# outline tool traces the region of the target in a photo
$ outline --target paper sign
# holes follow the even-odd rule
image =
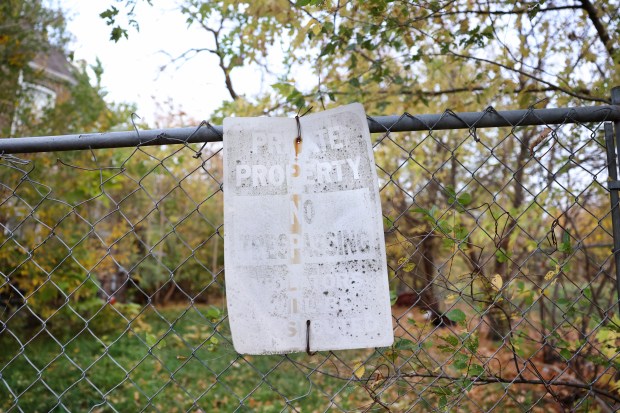
[[[234,347],[241,354],[264,354],[345,349],[390,346],[393,342],[393,335],[381,208],[373,155],[365,113],[361,104],[354,104],[301,117],[298,124],[294,118],[226,118],[224,122],[224,177],[225,273],[228,309]]]

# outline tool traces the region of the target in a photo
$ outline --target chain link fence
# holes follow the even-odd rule
[[[197,133],[219,134],[222,130],[207,124],[174,136],[134,131],[141,143],[135,147],[1,156],[0,166],[0,412],[89,411],[93,412],[326,411],[588,411],[611,412],[620,408],[620,324],[616,285],[612,212],[608,182],[616,179],[612,129],[603,122],[616,112],[600,111],[589,119],[568,109],[552,123],[528,109],[515,118],[489,110],[462,115],[447,112],[429,119],[406,114],[390,124],[369,117],[373,137],[381,197],[393,309],[394,346],[388,348],[266,356],[243,356],[234,352],[229,333],[224,292],[222,159],[220,143],[189,143]]]

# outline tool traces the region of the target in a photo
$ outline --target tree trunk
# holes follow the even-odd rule
[[[424,284],[419,292],[422,307],[426,308],[430,313],[430,320],[436,325],[441,324],[442,318],[442,313],[434,290],[434,286],[433,282],[436,274],[435,257],[435,252],[437,249],[436,243],[431,236],[426,236],[421,243],[422,257],[421,273],[423,278]]]
[[[495,234],[496,240],[496,250],[502,252],[501,257],[496,257],[494,268],[494,272],[488,276],[500,275],[504,284],[511,276],[509,273],[509,263],[510,259],[508,257],[511,246],[511,236],[517,227],[517,221],[509,214],[503,230],[499,233]],[[523,205],[524,199],[524,187],[522,183],[525,173],[525,164],[530,152],[529,146],[533,133],[529,132],[524,134],[521,140],[520,150],[517,156],[516,165],[514,176],[514,196],[512,202],[512,209],[517,210]],[[501,307],[496,303],[489,310],[487,314],[489,329],[488,338],[495,340],[504,340],[510,331],[510,323]],[[489,281],[487,288],[489,299],[493,298],[497,292]]]

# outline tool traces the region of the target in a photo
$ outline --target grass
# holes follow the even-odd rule
[[[241,356],[234,351],[224,312],[217,307],[196,305],[176,308],[158,308],[116,304],[107,306],[80,329],[74,312],[72,317],[66,305],[50,317],[45,327],[25,328],[17,316],[9,318],[4,329],[0,329],[0,412],[152,412],[209,412],[214,411],[265,412],[382,411],[379,401],[394,411],[432,411],[457,409],[461,411],[487,411],[501,404],[504,411],[547,411],[555,402],[545,395],[545,386],[530,386],[494,384],[471,386],[471,378],[486,374],[480,365],[487,359],[486,370],[500,365],[504,375],[510,376],[512,361],[508,347],[496,342],[465,340],[465,322],[451,328],[436,329],[418,310],[392,309],[400,320],[395,334],[411,340],[397,339],[395,346],[386,349],[321,352],[311,357],[305,354],[262,356]],[[406,373],[441,374],[450,375],[460,379],[438,381],[430,377],[388,379]]]
[[[0,411],[55,412],[71,411],[118,412],[147,411],[181,412],[234,411],[261,411],[266,412],[288,410],[293,407],[303,411],[323,411],[336,405],[345,410],[370,402],[364,387],[348,382],[355,375],[346,365],[353,366],[356,360],[368,355],[369,351],[339,351],[337,357],[326,352],[310,358],[305,354],[286,356],[240,356],[233,350],[226,322],[214,325],[210,322],[221,316],[215,308],[195,306],[188,309],[151,309],[143,313],[125,330],[127,323],[112,311],[98,317],[108,317],[116,329],[108,327],[106,333],[93,333],[86,328],[74,335],[56,333],[52,336],[44,329],[35,330],[17,339],[8,332],[23,331],[8,323],[0,338]],[[340,379],[313,371],[314,367],[348,379]],[[297,363],[310,364],[307,368]]]

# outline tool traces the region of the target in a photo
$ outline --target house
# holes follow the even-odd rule
[[[70,86],[75,86],[77,81],[73,73],[75,69],[62,51],[56,48],[51,48],[43,52],[38,53],[28,65],[28,69],[20,73],[18,81],[21,94],[20,98],[15,109],[11,125],[11,136],[15,136],[26,121],[33,122],[40,120],[46,109],[52,108],[58,103],[65,101],[70,98]]]

